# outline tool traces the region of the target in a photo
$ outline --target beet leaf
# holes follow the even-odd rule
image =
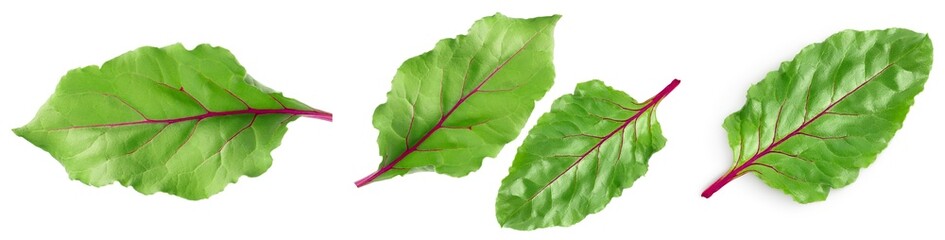
[[[573,94],[564,95],[555,101],[550,112],[544,114],[519,148],[508,175],[502,182],[496,202],[496,218],[503,227],[525,230],[553,226],[567,226],[577,223],[590,214],[601,211],[614,197],[620,196],[623,190],[632,186],[635,181],[646,173],[650,156],[661,149],[666,142],[655,116],[656,106],[679,84],[679,80],[673,80],[665,89],[646,101],[638,102],[624,92],[612,89],[599,80],[578,84]]]
[[[374,112],[373,125],[379,130],[378,143],[382,160],[375,172],[356,182],[358,187],[377,181],[417,171],[431,171],[456,177],[464,176],[478,169],[485,157],[494,157],[504,146],[518,135],[533,109],[535,101],[540,100],[553,83],[554,71],[552,60],[554,26],[560,16],[551,16],[528,19],[511,18],[498,14],[478,20],[467,34],[439,41],[433,50],[406,60],[398,70],[392,82],[392,89],[387,95],[387,102],[378,106]]]
[[[932,44],[927,35],[904,29],[888,29],[868,31],[841,31],[822,42],[807,46],[790,61],[782,63],[780,69],[769,73],[763,80],[749,88],[746,105],[725,119],[724,126],[728,133],[729,144],[733,150],[734,163],[730,170],[703,192],[702,196],[707,198],[734,179],[747,173],[752,172],[770,186],[781,190],[798,202],[805,203],[825,200],[830,190],[851,184],[859,174],[859,170],[870,165],[901,127],[915,96],[922,91],[932,65]]]
[[[105,186],[117,181],[144,194],[163,192],[194,200],[206,198],[221,191],[227,184],[235,182],[243,175],[254,177],[266,171],[272,163],[270,152],[279,145],[287,124],[301,116],[332,121],[332,114],[308,106],[255,82],[227,49],[202,44],[191,51],[177,44],[161,48],[143,47],[108,61],[101,66],[90,66],[69,71],[61,80],[53,95],[41,108],[33,120],[23,127],[14,129],[15,133],[48,152],[63,165],[71,178],[93,186]]]

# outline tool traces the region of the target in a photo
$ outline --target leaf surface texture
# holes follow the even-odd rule
[[[479,168],[484,158],[496,156],[503,146],[515,138],[529,117],[534,105],[553,84],[554,70],[552,62],[553,42],[553,29],[559,15],[518,20],[498,14],[478,20],[467,34],[439,41],[433,50],[407,60],[398,70],[392,82],[392,89],[387,95],[387,101],[376,108],[373,120],[374,127],[379,130],[378,143],[382,159],[377,171],[356,182],[359,187],[372,182],[419,171],[431,171],[457,177],[464,176]]]
[[[301,116],[311,117],[331,121],[332,115],[286,97],[256,82],[226,49],[202,44],[190,51],[177,44],[161,48],[143,47],[108,61],[101,66],[90,66],[69,71],[62,79],[50,99],[42,106],[33,120],[23,127],[14,129],[15,133],[48,152],[63,165],[71,178],[93,186],[105,186],[116,181],[145,194],[164,192],[192,200],[207,198],[244,175],[254,177],[266,171],[272,163],[270,152],[279,145],[287,124]]]
[[[915,96],[922,91],[932,64],[932,44],[927,35],[904,29],[888,29],[868,31],[846,30],[833,35],[822,42],[807,46],[790,61],[782,63],[779,70],[771,72],[761,81],[749,88],[746,105],[725,119],[724,124],[734,156],[734,163],[730,170],[701,195],[709,197],[727,183],[746,173],[752,172],[768,185],[789,195],[797,202],[806,203],[825,200],[830,190],[843,187],[853,182],[861,169],[869,166],[901,127]]]
[[[525,230],[553,226],[567,226],[577,223],[590,214],[601,211],[614,197],[620,196],[623,190],[632,186],[635,181],[646,173],[650,156],[661,149],[665,143],[661,128],[655,117],[655,106],[678,85],[680,81],[676,80],[648,101],[638,102],[625,93],[611,88],[598,80],[578,84],[573,94],[564,95],[555,101],[550,112],[543,115],[519,149],[507,176],[502,182],[496,202],[496,214],[498,222],[504,227]]]

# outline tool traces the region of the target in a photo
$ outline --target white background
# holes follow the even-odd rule
[[[259,178],[244,178],[207,200],[190,201],[160,193],[148,197],[116,184],[96,189],[68,179],[63,167],[46,153],[9,132],[0,134],[0,239],[495,239],[746,239],[855,238],[944,239],[945,204],[942,108],[945,98],[945,68],[938,59],[927,84],[892,143],[853,185],[832,192],[826,202],[801,205],[750,175],[736,180],[707,201],[699,193],[726,170],[732,159],[721,124],[724,117],[742,106],[747,88],[808,44],[818,42],[839,30],[902,27],[929,33],[938,48],[945,46],[945,22],[942,5],[908,1],[783,1],[779,3],[665,2],[658,5],[633,4],[620,1],[499,1],[396,1],[335,1],[331,4],[260,1],[253,5],[228,2],[155,1],[151,3],[76,1],[7,1],[0,4],[0,73],[3,79],[0,128],[9,129],[26,124],[53,91],[60,77],[69,69],[102,62],[143,45],[160,46],[181,42],[190,47],[206,42],[229,48],[256,79],[308,104],[335,113],[335,123],[303,118],[291,124],[270,170]],[[464,34],[473,21],[498,12],[517,18],[563,14],[555,32],[556,84],[536,108],[522,134],[494,159],[486,159],[480,170],[463,179],[422,172],[356,189],[352,183],[375,169],[379,160],[371,119],[374,108],[384,101],[396,68],[408,58],[430,50],[438,39]],[[602,211],[571,227],[522,232],[498,227],[493,213],[496,190],[525,134],[556,97],[572,91],[576,83],[597,78],[642,100],[650,97],[676,77],[684,82],[660,105],[659,118],[669,143],[652,158],[649,173]]]

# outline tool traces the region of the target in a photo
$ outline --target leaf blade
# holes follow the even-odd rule
[[[253,177],[262,174],[271,164],[270,151],[278,146],[289,122],[302,115],[331,121],[331,114],[308,106],[255,83],[226,49],[202,44],[190,51],[178,44],[161,48],[143,47],[107,61],[102,67],[92,66],[72,70],[64,76],[52,97],[42,106],[34,119],[23,127],[14,129],[14,133],[48,152],[65,167],[71,178],[93,186],[105,186],[117,181],[144,194],[164,192],[193,200],[207,198],[244,175]]]
[[[821,43],[813,44],[801,51],[793,61],[785,62],[780,69],[749,89],[748,102],[743,109],[727,117],[724,126],[729,133],[730,145],[736,153],[735,166],[703,192],[703,197],[709,197],[730,181],[747,172],[754,172],[769,186],[780,189],[798,202],[805,203],[825,200],[830,189],[840,188],[853,182],[861,168],[867,167],[885,147],[902,124],[914,97],[921,91],[930,71],[932,59],[932,46],[928,36],[903,29],[888,29],[859,32],[850,30],[837,33]],[[771,112],[776,103],[786,107],[789,114],[783,118],[778,113],[773,120],[763,112]]]
[[[662,148],[665,142],[659,123],[654,119],[655,106],[679,85],[680,80],[675,80],[649,100],[639,103],[625,93],[604,85],[599,79],[579,84],[573,94],[564,95],[555,101],[551,111],[541,117],[520,148],[506,178],[502,182],[496,201],[496,217],[501,226],[522,230],[528,230],[552,226],[568,226],[578,222],[588,215],[601,211],[613,198],[621,195],[623,189],[628,188],[647,171],[648,160],[651,155]]]
[[[378,142],[383,159],[378,170],[355,183],[358,188],[372,182],[406,174],[411,171],[432,171],[457,177],[466,175],[478,169],[483,158],[495,156],[505,143],[517,136],[537,100],[551,87],[554,74],[551,59],[553,43],[553,28],[560,15],[527,19],[516,19],[497,14],[477,21],[466,35],[460,35],[453,39],[440,40],[432,51],[407,60],[399,69],[392,82],[393,88],[388,94],[388,100],[375,110],[373,125],[379,130]]]

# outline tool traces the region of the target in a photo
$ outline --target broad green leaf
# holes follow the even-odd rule
[[[543,115],[519,149],[508,175],[502,182],[496,202],[496,218],[503,227],[525,230],[553,226],[567,226],[577,223],[590,214],[601,211],[613,198],[621,195],[623,189],[631,187],[634,181],[646,173],[650,156],[663,147],[666,141],[655,116],[655,106],[678,85],[679,81],[675,80],[661,92],[645,102],[638,102],[624,92],[612,89],[599,80],[578,84],[573,94],[564,95],[555,101],[550,112]]]
[[[377,171],[355,183],[359,187],[375,181],[418,171],[432,171],[456,177],[464,176],[479,168],[484,157],[495,157],[503,146],[517,136],[533,110],[534,102],[540,99],[553,84],[554,72],[552,61],[553,41],[553,29],[559,15],[518,20],[497,14],[477,21],[467,34],[439,41],[433,50],[407,60],[398,70],[392,82],[392,89],[387,95],[387,102],[378,106],[374,112],[373,125],[379,131],[378,142],[382,159]]]
[[[69,71],[61,80],[52,97],[42,106],[34,119],[23,127],[13,130],[16,134],[47,151],[63,165],[71,178],[93,186],[105,186],[117,181],[144,194],[163,192],[194,200],[206,198],[221,191],[227,184],[235,182],[243,175],[254,177],[266,171],[272,163],[270,152],[279,145],[287,124],[302,115],[331,121],[332,114],[312,108],[291,98],[287,98],[255,81],[226,49],[202,44],[191,51],[177,44],[161,48],[143,47],[108,61],[100,67],[90,66]]]
[[[830,190],[843,187],[853,182],[861,169],[870,165],[887,145],[902,124],[915,96],[922,91],[932,64],[932,44],[927,35],[904,29],[888,29],[868,31],[841,31],[822,42],[807,46],[791,61],[782,63],[779,70],[769,73],[763,80],[749,88],[745,106],[725,119],[724,126],[728,133],[729,143],[734,152],[734,163],[730,170],[707,189],[701,196],[708,198],[731,180],[752,171],[768,185],[781,190],[798,202],[805,203],[825,200]]]

